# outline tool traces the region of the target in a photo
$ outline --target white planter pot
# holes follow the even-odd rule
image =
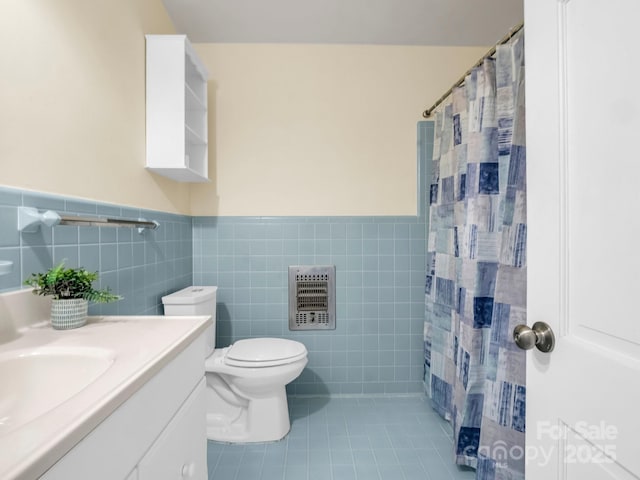
[[[51,322],[54,329],[71,329],[80,327],[86,324],[88,309],[88,301],[84,299],[61,299],[57,300],[53,299],[51,309]]]

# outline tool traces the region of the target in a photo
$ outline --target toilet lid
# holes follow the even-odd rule
[[[225,363],[231,365],[252,367],[263,366],[273,366],[293,362],[307,355],[306,347],[302,343],[291,340],[276,338],[255,338],[236,341],[229,349],[225,356]]]

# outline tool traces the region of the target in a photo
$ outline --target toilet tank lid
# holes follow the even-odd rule
[[[305,345],[299,342],[291,340],[278,338],[253,338],[236,341],[229,349],[226,354],[226,357],[235,360],[246,362],[264,362],[287,359],[307,353]]]
[[[164,305],[187,305],[198,304],[215,298],[216,296],[217,286],[191,286],[162,297],[162,301]]]

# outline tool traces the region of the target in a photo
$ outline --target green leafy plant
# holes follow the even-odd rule
[[[98,277],[98,272],[90,272],[83,268],[65,268],[62,261],[60,264],[43,273],[32,273],[30,277],[25,280],[24,284],[34,288],[33,293],[37,295],[51,296],[55,299],[85,299],[92,302],[99,303],[106,303],[120,300],[122,297],[111,292],[108,288],[104,290],[97,290],[93,288],[93,283]]]

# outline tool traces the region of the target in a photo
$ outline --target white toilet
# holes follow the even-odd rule
[[[215,349],[216,286],[189,287],[162,298],[165,315],[211,315],[214,323],[208,335],[209,341],[206,354],[205,369],[207,388],[207,437],[212,440],[235,443],[263,442],[280,440],[288,433],[290,426],[285,386],[300,375],[307,363],[307,349],[302,343],[291,340],[276,338],[256,338],[240,340],[225,348]]]

